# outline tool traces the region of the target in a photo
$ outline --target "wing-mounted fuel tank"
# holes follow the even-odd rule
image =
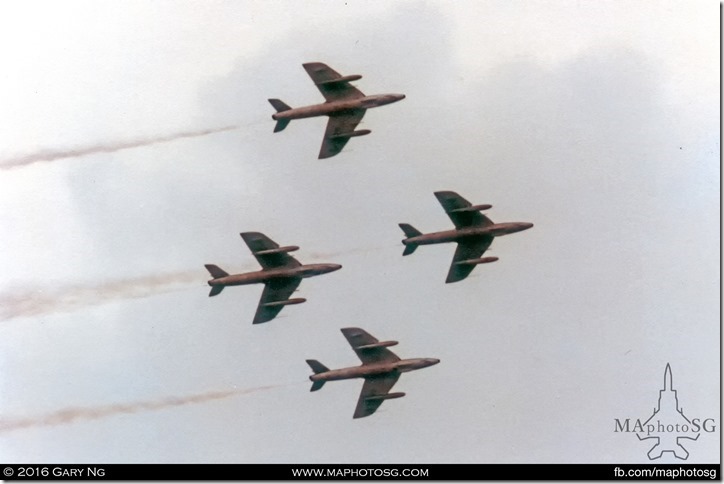
[[[362,130],[358,130],[346,133],[341,133],[335,134],[329,137],[330,139],[347,138],[362,136],[367,135],[371,133],[371,130],[367,129],[360,129]]]
[[[273,254],[293,252],[294,251],[299,250],[299,246],[285,246],[271,249],[267,249],[254,252],[255,255],[268,255]]]
[[[360,346],[356,347],[356,349],[360,350],[364,350],[394,346],[398,344],[398,341],[381,341],[383,342],[379,342]]]
[[[350,82],[358,80],[363,77],[360,75],[348,75],[337,78],[328,80],[321,81],[316,83],[318,85],[331,85],[339,83]]]
[[[268,302],[261,305],[264,307],[273,307],[291,305],[300,304],[306,302],[306,298],[291,298],[285,300]]]
[[[379,395],[372,395],[365,398],[365,401],[375,401],[391,399],[399,398],[403,397],[407,394],[403,392],[392,392],[394,393],[390,393]]]
[[[454,264],[458,265],[475,265],[489,263],[499,260],[499,257],[483,257],[476,259],[471,259],[459,261]]]
[[[468,207],[464,207],[450,210],[448,213],[474,212],[486,210],[491,209],[493,205],[487,204],[480,204],[478,205],[473,205]]]

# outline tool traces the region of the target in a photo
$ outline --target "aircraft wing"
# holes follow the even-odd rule
[[[334,81],[343,77],[324,63],[314,62],[303,64],[303,66],[321,93],[325,98],[327,102],[356,99],[364,97],[364,94],[346,80],[341,80],[336,82]]]
[[[376,338],[360,328],[341,328],[342,332],[363,364],[369,364],[387,362],[395,362],[401,359],[385,347],[367,348],[359,348],[379,342]]]
[[[362,119],[366,111],[365,109],[356,109],[340,114],[334,114],[330,115],[319,154],[319,159],[332,157],[340,152],[349,140],[351,136],[345,136],[345,134],[351,134]]]
[[[368,399],[371,397],[387,394],[399,378],[400,372],[395,371],[385,374],[370,377],[366,377],[358,401],[353,418],[359,418],[368,416],[374,413],[385,399]]]
[[[454,210],[470,207],[472,206],[470,202],[455,192],[449,191],[439,191],[434,194],[452,221],[457,229],[474,226],[486,226],[494,224],[489,218],[477,210],[458,212]]]
[[[457,262],[480,258],[492,243],[494,236],[481,236],[459,241],[450,269],[447,276],[446,283],[456,282],[464,279],[470,274],[475,267],[475,264],[460,264]]]
[[[267,306],[267,304],[276,302],[285,301],[293,294],[301,282],[301,278],[284,278],[280,279],[275,279],[270,282],[266,283],[252,324],[258,324],[267,322],[275,318],[285,305],[275,305]]]
[[[297,267],[301,265],[297,260],[286,252],[282,252],[267,254],[259,254],[258,252],[274,249],[278,249],[279,245],[260,232],[246,232],[240,234],[243,239],[255,257],[264,270],[276,268],[288,268]]]

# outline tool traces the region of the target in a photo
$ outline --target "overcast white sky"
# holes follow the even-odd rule
[[[681,405],[689,418],[718,417],[720,408],[719,229],[719,2],[710,1],[396,1],[237,1],[14,1],[0,4],[0,256],[0,462],[319,462],[492,463],[645,462],[650,443],[614,431],[614,418],[649,418],[669,362]],[[316,160],[326,119],[293,121],[283,133],[273,133],[271,96],[298,107],[323,100],[300,64],[321,61],[344,74],[363,74],[356,86],[366,94],[405,92],[405,101],[368,112],[361,126],[373,134],[352,140],[338,157]],[[236,273],[258,267],[237,233],[260,230],[282,245],[300,245],[299,261],[341,263],[343,270],[303,282],[298,293],[308,303],[288,307],[268,325],[251,326],[262,286],[235,287],[208,299],[206,262]],[[474,203],[492,203],[492,220],[534,222],[532,230],[495,240],[490,253],[501,260],[479,267],[462,283],[444,285],[454,245],[425,246],[403,260],[399,221],[429,232],[452,227],[432,192],[453,189]],[[399,340],[398,356],[441,358],[440,365],[404,375],[394,388],[408,396],[388,401],[369,419],[351,419],[362,381],[330,382],[321,392],[309,393],[307,357],[335,368],[359,364],[338,328],[359,325],[381,339]],[[691,462],[719,462],[719,421],[717,431],[687,445]],[[111,151],[115,147],[230,126],[240,129]],[[31,163],[52,153],[85,151],[100,146],[107,151]]]

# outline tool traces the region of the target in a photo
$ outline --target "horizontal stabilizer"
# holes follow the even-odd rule
[[[322,364],[316,360],[306,360],[307,363],[315,374],[323,373],[329,371],[329,368]]]
[[[409,224],[404,223],[400,223],[399,226],[403,231],[406,237],[409,238],[416,237],[422,235],[422,233]],[[402,242],[405,243],[405,248],[403,252],[403,257],[411,254],[415,251],[419,244]]]
[[[422,234],[422,233],[409,224],[404,223],[400,223],[399,226],[403,231],[407,238],[423,235]]]
[[[326,381],[324,380],[321,380],[313,382],[311,389],[310,387],[310,392],[313,392],[321,389],[324,385]]]
[[[216,286],[212,286],[211,291],[210,289],[209,297],[212,297],[217,295],[223,291],[224,287],[223,285],[214,285]]]
[[[279,132],[285,129],[288,124],[289,124],[290,120],[288,119],[282,119],[277,121],[276,126],[275,124],[274,132]]]
[[[411,254],[414,253],[414,252],[418,246],[417,244],[406,244],[405,248],[403,252],[403,256],[406,256]]]
[[[208,271],[213,278],[220,278],[228,276],[229,274],[215,265],[211,264],[206,264],[205,266]]]
[[[292,109],[292,108],[282,101],[278,99],[269,99],[270,104],[272,105],[277,112],[282,112],[287,111]]]

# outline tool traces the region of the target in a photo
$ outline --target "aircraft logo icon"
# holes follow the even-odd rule
[[[682,444],[683,440],[696,440],[700,437],[699,427],[691,420],[686,417],[679,405],[677,391],[673,389],[671,366],[667,364],[664,374],[664,387],[659,392],[658,404],[653,413],[643,424],[643,428],[647,430],[643,437],[641,432],[637,432],[637,437],[641,440],[656,440],[656,444],[648,451],[648,459],[653,460],[661,458],[664,452],[672,452],[677,459],[686,460],[690,454]]]
[[[614,433],[635,433],[639,440],[652,440],[656,442],[647,453],[649,460],[658,460],[666,453],[672,454],[677,459],[686,461],[689,457],[689,452],[684,446],[685,440],[696,441],[702,433],[715,433],[717,428],[715,418],[688,418],[680,404],[677,391],[673,387],[673,380],[671,367],[669,363],[665,366],[663,387],[659,392],[657,404],[650,417],[644,421],[630,418],[620,419],[614,418]]]

